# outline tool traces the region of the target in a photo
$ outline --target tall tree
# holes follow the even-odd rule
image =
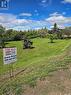
[[[5,47],[5,29],[1,24],[0,26],[0,47],[3,48]]]
[[[58,31],[57,23],[54,23],[53,31],[54,33]]]

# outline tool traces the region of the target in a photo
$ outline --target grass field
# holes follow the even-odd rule
[[[17,76],[15,80],[12,81],[15,83],[17,79],[18,80],[20,81],[20,83],[25,84],[30,84],[28,85],[32,86],[36,85],[36,79],[42,79],[47,76],[50,74],[48,73],[61,69],[66,69],[68,68],[66,63],[71,62],[71,56],[69,56],[69,51],[71,50],[69,50],[71,47],[70,48],[71,42],[71,40],[55,40],[54,43],[50,43],[49,39],[45,38],[39,38],[31,40],[33,41],[33,47],[35,48],[31,49],[24,49],[23,51],[22,41],[10,42],[5,46],[8,47],[17,47],[17,62],[13,65],[14,69],[15,70],[17,71],[22,70],[26,68],[26,70]],[[8,65],[3,65],[2,57],[3,55],[2,56],[2,51],[0,48],[0,72],[1,76],[4,72],[8,71],[9,67]],[[15,95],[19,95],[21,94],[17,94]],[[40,94],[43,95],[45,94]],[[24,95],[23,93],[22,95]],[[31,95],[30,93],[29,95]]]
[[[14,47],[12,46],[17,47],[17,61],[15,65],[14,64],[14,68],[23,67],[24,67],[31,64],[35,64],[44,61],[45,59],[46,57],[46,59],[52,56],[55,56],[60,54],[63,53],[66,48],[70,45],[71,41],[71,40],[56,40],[55,43],[49,43],[49,40],[45,38],[44,39],[40,38],[36,39],[33,39],[33,41],[34,45],[33,43],[34,48],[32,49],[28,49],[24,50],[26,49],[23,50],[22,41],[10,42],[5,46],[10,47]],[[0,50],[0,65],[4,64],[3,63],[3,62],[2,59],[3,61],[2,57],[3,55],[2,54],[2,50]],[[4,66],[2,69],[3,70],[4,67],[5,67],[6,70],[6,67],[8,66]]]

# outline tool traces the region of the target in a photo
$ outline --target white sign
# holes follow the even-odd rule
[[[4,48],[3,51],[3,58],[4,64],[9,64],[17,61],[17,48]]]

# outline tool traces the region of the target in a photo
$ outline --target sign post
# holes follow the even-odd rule
[[[13,77],[13,63],[17,61],[17,48],[4,48],[3,51],[3,60],[4,64],[9,64],[10,68],[9,66],[10,72],[10,78]]]

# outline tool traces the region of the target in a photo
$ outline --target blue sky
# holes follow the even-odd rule
[[[50,28],[48,29],[52,28],[54,23],[56,22],[60,28],[64,28],[66,26],[71,26],[71,0],[54,0],[56,1],[52,0],[9,0],[9,8],[7,9],[0,9],[0,24],[1,24],[7,28],[7,29],[12,28],[18,30],[22,30],[35,29],[39,29],[45,27]]]

